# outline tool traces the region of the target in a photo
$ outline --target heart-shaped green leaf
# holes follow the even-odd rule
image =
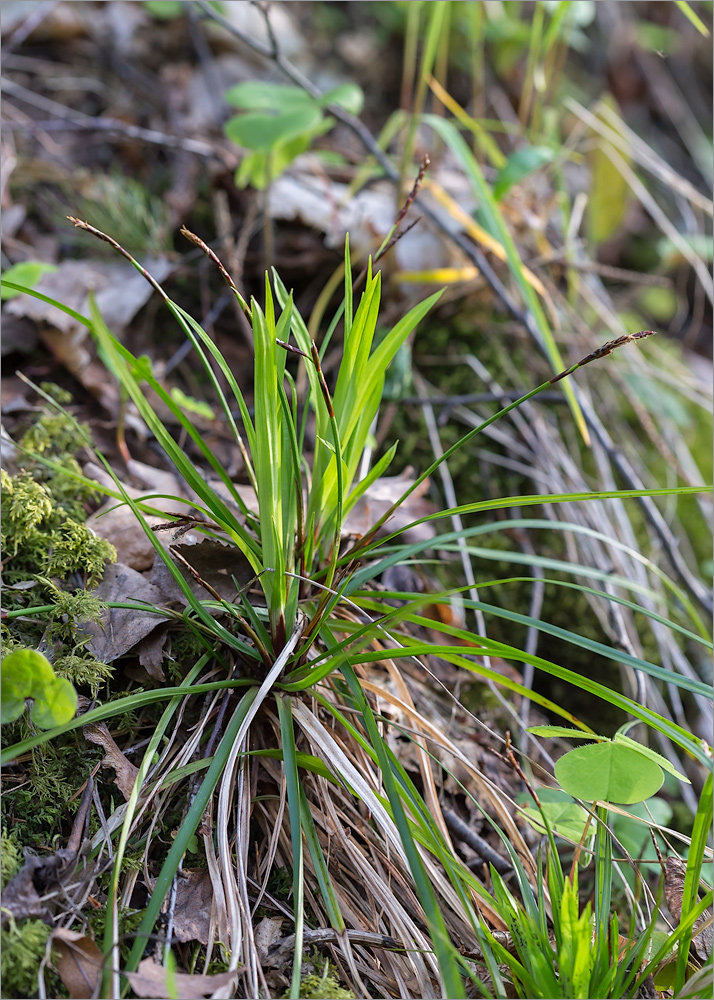
[[[42,698],[36,699],[30,711],[31,718],[37,727],[43,729],[49,729],[70,721],[75,715],[77,708],[77,697],[75,689],[67,679],[55,677],[52,682],[45,690]]]
[[[615,742],[628,746],[635,750],[657,764],[665,770],[672,774],[680,780],[686,783],[691,783],[687,776],[674,767],[667,758],[646,746],[643,745],[622,733],[617,732],[614,738]]]
[[[560,789],[543,788],[537,792],[541,803],[541,810],[537,809],[531,800],[525,807],[525,815],[529,823],[540,833],[545,833],[546,829],[542,819],[544,815],[554,832],[575,842],[580,842],[589,816],[584,809],[574,801],[573,797]]]
[[[2,662],[1,689],[2,708],[0,717],[3,724],[13,722],[24,713],[26,699],[32,699],[31,718],[39,728],[47,729],[70,721],[76,712],[77,704],[76,692],[68,680],[56,677],[51,665],[44,655],[33,649],[18,649],[6,656]]]
[[[364,101],[364,95],[362,90],[357,84],[351,83],[344,83],[325,93],[320,99],[321,106],[326,107],[332,105],[336,105],[343,108],[353,114],[357,115],[361,112]]]
[[[316,105],[315,100],[301,88],[291,85],[279,84],[253,80],[240,83],[230,88],[225,95],[226,101],[233,106],[241,109],[253,111],[262,110],[270,111],[282,114],[296,109]]]
[[[322,112],[318,105],[296,107],[293,111],[280,114],[246,114],[237,116],[229,120],[225,126],[225,135],[238,145],[250,150],[268,151],[278,144],[294,138],[317,127],[322,119]]]
[[[590,801],[599,800],[625,804],[638,802],[653,796],[660,788],[665,776],[658,764],[638,751],[621,743],[605,742],[576,748],[559,759],[555,766],[555,775],[564,790],[574,797]]]

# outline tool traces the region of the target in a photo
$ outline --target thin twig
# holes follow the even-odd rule
[[[186,137],[173,135],[133,125],[117,119],[101,117],[93,117],[71,109],[59,103],[36,94],[13,81],[3,78],[0,84],[3,91],[26,103],[57,117],[46,121],[34,121],[30,123],[18,123],[4,122],[3,126],[14,130],[31,131],[60,131],[64,130],[103,131],[115,132],[128,137],[164,147],[181,149],[205,157],[225,159],[218,148],[204,142]]]
[[[497,853],[485,839],[478,834],[459,817],[456,813],[449,809],[442,809],[443,816],[450,831],[456,838],[474,850],[479,856],[480,862],[490,863],[499,874],[504,874],[513,870],[512,863]]]

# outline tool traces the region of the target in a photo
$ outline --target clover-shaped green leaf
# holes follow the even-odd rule
[[[23,714],[28,699],[32,701],[30,712],[32,720],[38,728],[47,729],[66,723],[74,717],[77,707],[77,695],[71,683],[63,678],[56,677],[49,661],[38,651],[30,649],[18,649],[3,658],[1,677],[1,720],[3,724],[15,721]]]
[[[639,802],[652,796],[658,791],[664,781],[664,774],[658,763],[631,746],[611,741],[575,748],[556,761],[555,775],[562,788],[575,798],[629,804]]]

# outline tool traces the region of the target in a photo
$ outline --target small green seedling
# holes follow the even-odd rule
[[[575,801],[571,795],[561,789],[544,787],[537,790],[541,808],[536,808],[529,794],[525,794],[521,800],[524,804],[524,816],[532,827],[540,834],[548,833],[543,817],[554,832],[578,844],[582,839],[589,816],[585,809]]]
[[[18,649],[6,656],[2,662],[1,687],[1,720],[3,724],[16,721],[25,711],[27,700],[31,700],[30,715],[33,722],[39,729],[49,729],[68,722],[74,717],[77,709],[77,697],[75,689],[68,680],[56,676],[47,658],[36,650],[28,649]]]
[[[0,299],[5,300],[20,295],[22,291],[5,286],[5,279],[10,280],[28,288],[34,288],[44,273],[52,273],[58,270],[57,266],[42,261],[22,261],[10,267],[2,273],[3,284],[0,290]]]
[[[282,173],[296,157],[307,150],[316,137],[328,131],[335,122],[323,113],[331,105],[337,105],[357,115],[361,109],[364,97],[360,87],[350,83],[342,84],[318,98],[311,97],[301,87],[248,80],[229,89],[225,95],[228,102],[242,112],[228,121],[224,128],[228,138],[250,152],[243,159],[235,175],[235,182],[238,187],[252,186],[261,191]]]
[[[665,757],[632,739],[622,732],[617,732],[612,740],[606,737],[560,726],[539,726],[529,728],[529,732],[539,736],[579,738],[594,741],[588,745],[571,750],[556,762],[555,775],[562,788],[571,796],[584,800],[631,804],[643,801],[656,794],[664,780],[664,769],[688,784],[690,779],[673,767]]]
[[[495,200],[500,201],[511,187],[533,172],[550,163],[555,159],[556,153],[551,147],[529,145],[517,150],[509,156],[505,164],[499,171],[494,182],[493,193]]]

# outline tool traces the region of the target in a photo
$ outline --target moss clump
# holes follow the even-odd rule
[[[106,563],[116,561],[115,549],[86,526],[86,505],[99,493],[74,477],[81,474],[76,457],[90,428],[79,428],[67,413],[46,409],[19,441],[26,454],[26,467],[13,476],[1,471],[1,490],[3,513],[0,541],[4,552],[5,608],[13,611],[51,603],[54,611],[41,619],[13,620],[2,626],[2,655],[19,648],[36,647],[41,638],[54,648],[54,667],[59,676],[65,677],[78,687],[88,688],[93,699],[112,674],[111,668],[84,651],[86,636],[82,635],[81,623],[101,621],[104,605],[85,591],[102,577]],[[70,402],[69,394],[48,382],[41,387],[61,404]],[[54,462],[52,469],[41,463],[40,457]]]
[[[0,862],[0,879],[3,890],[8,882],[17,874],[22,866],[22,857],[20,849],[14,840],[7,832],[6,828],[2,827]]]
[[[4,470],[0,473],[2,502],[4,514],[0,541],[6,556],[6,580],[9,585],[39,577],[58,577],[63,580],[75,573],[80,574],[86,584],[90,586],[101,578],[106,563],[116,561],[116,552],[109,542],[100,538],[84,524],[71,519],[54,500],[48,484],[35,481],[31,472],[24,470],[11,478]]]
[[[2,982],[2,996],[9,998],[22,998],[38,996],[38,969],[44,955],[51,928],[38,919],[27,919],[17,923],[11,919],[7,928],[3,928],[1,934],[0,975]]]
[[[89,687],[91,699],[96,699],[100,688],[113,676],[113,668],[90,655],[78,655],[74,652],[70,654],[58,657],[54,662],[53,667],[56,675],[67,679],[76,687]]]
[[[304,975],[301,979],[299,996],[305,1000],[355,1000],[355,993],[340,986],[335,967],[328,960],[316,955],[313,962],[316,971],[320,965],[323,969],[319,975],[317,971]],[[284,999],[290,996],[290,990],[283,994]]]
[[[8,829],[15,830],[23,845],[37,849],[51,846],[54,836],[68,834],[68,824],[79,807],[81,798],[76,793],[102,752],[100,747],[89,746],[75,733],[70,733],[30,750],[30,758],[24,770],[22,785],[17,788],[9,787],[2,799],[3,819]],[[8,742],[14,742],[32,735],[27,718],[22,718],[16,722],[2,728],[7,732]]]

